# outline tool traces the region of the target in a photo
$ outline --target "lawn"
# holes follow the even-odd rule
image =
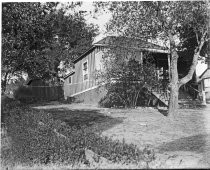
[[[108,140],[99,140],[98,148],[96,147],[92,147],[93,150],[109,160],[115,160],[118,158],[124,160],[124,152],[126,152],[126,161],[136,156],[135,145],[141,151],[147,146],[155,150],[155,160],[149,163],[149,167],[154,168],[205,168],[210,167],[210,163],[208,159],[210,156],[210,126],[210,115],[207,113],[210,112],[210,106],[198,109],[180,109],[176,121],[171,121],[164,115],[164,111],[149,107],[145,108],[127,109],[112,109],[98,108],[97,106],[84,104],[63,104],[56,102],[51,102],[51,103],[39,105],[33,105],[29,106],[34,110],[41,111],[44,113],[49,113],[54,121],[61,122],[61,125],[67,127],[75,127],[78,129],[85,126],[88,130],[88,134],[90,132],[106,138]],[[122,168],[145,168],[145,165],[140,166],[132,163],[128,163],[123,164],[117,161],[112,161],[106,164],[97,164],[97,161],[93,166],[78,165],[74,165],[74,168]],[[41,169],[45,169],[55,167],[55,164],[51,165],[49,164],[45,166],[41,166]],[[83,131],[81,131],[77,134],[81,134],[80,138],[83,138]],[[112,157],[118,152],[123,152],[115,157]],[[93,139],[99,139],[93,135]],[[122,146],[124,149],[119,150]],[[132,153],[130,158],[128,155]],[[116,149],[109,149],[113,147]],[[21,165],[19,169],[23,168]],[[68,137],[68,133],[65,133]]]
[[[185,167],[195,168],[210,167],[210,162],[208,159],[210,156],[210,150],[209,146],[210,142],[210,104],[205,108],[184,109],[180,109],[177,115],[176,121],[171,122],[163,113],[165,111],[149,107],[132,109],[112,109],[98,108],[97,106],[82,104],[61,105],[57,105],[39,106],[35,109],[43,109],[51,112],[56,119],[60,119],[68,124],[87,124],[101,132],[103,136],[107,136],[121,141],[125,140],[125,142],[129,144],[131,143],[136,145],[141,149],[148,145],[155,149],[157,157],[154,167],[178,168]]]

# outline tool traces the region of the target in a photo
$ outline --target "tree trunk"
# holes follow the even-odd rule
[[[177,116],[175,114],[177,113],[178,105],[178,99],[179,89],[177,84],[173,85],[171,87],[170,93],[169,108],[168,113],[168,117],[173,119]]]
[[[171,73],[170,91],[169,107],[168,114],[169,117],[174,118],[178,108],[178,96],[179,92],[178,94],[179,89],[178,82],[178,73],[177,66],[178,56],[175,50],[172,54],[171,71],[172,75]]]
[[[0,93],[5,94],[7,82],[7,77],[9,73],[7,72],[6,72],[3,80],[2,81],[1,88],[2,92]]]
[[[175,119],[175,113],[177,112],[178,106],[178,94],[179,89],[178,82],[178,72],[177,67],[178,55],[175,47],[175,43],[173,38],[171,34],[169,34],[171,49],[171,74],[170,91],[170,96],[168,108],[168,117],[173,119],[174,117]]]
[[[171,73],[170,92],[169,107],[168,112],[168,116],[172,118],[175,118],[175,113],[177,112],[178,106],[178,102],[179,88],[184,84],[185,84],[191,80],[194,72],[196,68],[197,63],[200,52],[206,40],[207,31],[205,31],[202,36],[200,42],[198,42],[198,46],[195,50],[192,63],[189,71],[187,75],[180,80],[178,80],[178,72],[177,67],[178,55],[176,50],[175,43],[174,39],[171,33],[169,31],[169,36],[171,52]]]

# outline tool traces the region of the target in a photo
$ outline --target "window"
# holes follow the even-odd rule
[[[72,84],[72,76],[69,76],[69,84]]]
[[[88,78],[88,62],[86,60],[83,64],[83,80],[87,80]]]

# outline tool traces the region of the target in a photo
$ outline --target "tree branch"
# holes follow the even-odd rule
[[[196,30],[195,32],[197,43],[198,45],[199,43],[198,32]]]
[[[186,76],[179,80],[178,84],[179,86],[180,87],[185,84],[191,80],[194,72],[195,71],[199,56],[200,56],[200,52],[205,42],[205,38],[207,34],[207,29],[202,36],[202,37],[200,41],[199,45],[195,50],[194,56],[193,59],[192,64],[188,73]]]

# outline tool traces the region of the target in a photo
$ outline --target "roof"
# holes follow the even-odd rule
[[[162,50],[166,50],[166,48],[160,46],[144,40],[140,39],[131,38],[125,37],[107,36],[109,37],[106,37],[99,41],[94,44],[94,45],[101,46],[110,45],[108,46],[113,45],[115,45],[123,47],[137,48],[142,49],[153,49]]]
[[[64,80],[65,79],[74,74],[75,72],[76,71],[71,71],[71,72],[64,76]]]
[[[73,60],[74,63],[78,61],[78,60],[82,58],[90,52],[95,48],[99,46],[104,47],[109,46],[129,48],[138,50],[147,51],[155,52],[160,53],[169,53],[169,51],[165,48],[163,47],[152,43],[141,39],[137,39],[126,37],[125,37],[108,36],[93,44],[91,48],[90,48],[84,53],[80,56]]]
[[[210,68],[207,68],[201,75],[199,78],[200,79],[205,79],[210,78]]]

